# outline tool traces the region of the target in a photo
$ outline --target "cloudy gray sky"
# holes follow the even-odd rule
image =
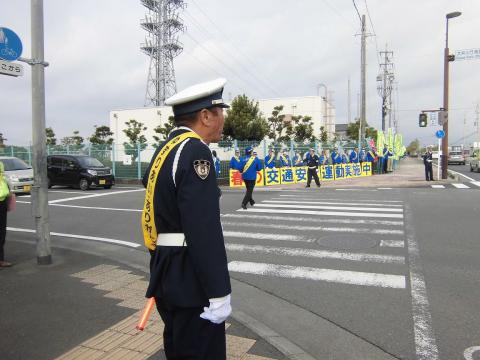
[[[352,118],[357,112],[357,95],[360,85],[360,22],[351,0],[246,0],[242,1],[186,0],[187,8],[182,14],[187,31],[179,37],[185,51],[174,61],[178,88],[220,76],[226,77],[229,82],[224,94],[225,99],[243,93],[255,99],[278,97],[316,95],[318,83],[324,83],[332,91],[337,111],[337,123],[347,122],[347,84],[350,77]],[[77,130],[86,138],[94,132],[94,125],[108,124],[108,114],[111,109],[143,107],[148,71],[148,58],[138,49],[146,34],[139,25],[146,12],[139,0],[45,0],[45,59],[51,64],[46,70],[46,108],[47,126],[52,127],[59,139]],[[384,50],[386,44],[394,52],[395,74],[398,83],[397,106],[400,131],[408,142],[416,137],[424,144],[434,142],[435,127],[418,129],[418,114],[421,109],[440,108],[443,97],[443,52],[445,37],[445,13],[461,11],[463,16],[450,20],[450,51],[480,47],[480,42],[476,35],[480,33],[480,2],[476,0],[366,0],[371,18],[366,24],[371,35],[367,42],[367,122],[377,128],[381,126],[381,100],[376,91],[376,77],[379,71],[377,51]],[[454,142],[474,132],[475,106],[480,100],[480,60],[451,62],[450,141]],[[31,83],[30,70],[25,64],[25,76],[16,78],[0,75],[0,130],[8,140],[7,144],[27,145],[31,138]],[[12,28],[21,38],[24,45],[23,57],[30,57],[30,0],[1,0],[0,27]],[[356,0],[360,13],[368,14],[365,0]]]

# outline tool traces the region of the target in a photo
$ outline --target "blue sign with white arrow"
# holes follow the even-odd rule
[[[0,27],[0,59],[8,61],[14,61],[21,56],[23,48],[22,43],[20,39],[17,34],[8,28]]]
[[[438,139],[442,139],[445,135],[445,134],[444,130],[437,130],[435,134]]]

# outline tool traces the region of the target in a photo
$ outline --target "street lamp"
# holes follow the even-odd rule
[[[442,140],[442,153],[441,157],[442,173],[442,179],[447,179],[448,175],[448,119],[449,121],[448,112],[449,88],[449,62],[454,60],[454,57],[449,55],[448,40],[448,24],[450,19],[460,16],[462,12],[451,12],[446,15],[446,40],[444,54],[444,85],[443,104],[443,108],[447,116],[444,120],[443,125],[443,130],[445,134]]]

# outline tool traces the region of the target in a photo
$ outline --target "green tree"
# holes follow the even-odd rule
[[[160,125],[154,128],[154,132],[160,136],[158,136],[154,135],[153,138],[156,142],[155,146],[159,146],[163,141],[167,139],[168,134],[176,127],[174,116],[169,116],[168,120],[164,125]]]
[[[280,113],[282,112],[284,107],[283,105],[278,105],[280,106],[275,106],[273,111],[272,112],[272,116],[267,119],[268,121],[269,130],[268,137],[274,141],[275,143],[278,139],[278,138],[282,136],[282,131],[285,127],[285,115]]]
[[[298,115],[300,116],[292,116],[292,120],[295,126],[293,130],[294,134],[294,139],[296,143],[314,142],[316,139],[314,133],[312,117],[310,116],[304,116]]]
[[[321,126],[320,129],[320,140],[322,143],[326,143],[328,140],[328,135],[327,131],[326,131],[324,126]]]
[[[147,130],[143,123],[139,122],[134,119],[131,119],[124,124],[129,128],[122,130],[130,141],[131,142],[124,142],[124,150],[127,155],[133,155],[134,161],[139,157],[138,147],[140,147],[140,151],[144,150],[147,146],[147,141],[145,137],[141,132]]]
[[[352,140],[357,141],[358,141],[359,130],[360,124],[360,119],[359,119],[354,122],[347,125],[347,137]],[[377,131],[375,128],[367,126],[369,125],[365,121],[362,125],[364,126],[365,132],[365,137],[367,138],[371,138],[376,139],[377,137]]]
[[[228,140],[234,140],[251,141],[259,143],[267,134],[269,130],[268,124],[267,122],[260,112],[258,103],[248,99],[247,95],[240,95],[232,100],[231,108],[227,110],[224,127],[224,137]]]
[[[411,154],[418,153],[420,150],[420,142],[418,139],[414,139],[414,140],[410,142],[410,144],[406,147],[406,151]]]
[[[52,145],[52,146],[57,144],[57,140],[55,136],[55,134],[52,128],[50,127],[49,127],[45,129],[46,133],[46,145],[48,146]]]
[[[70,150],[75,151],[79,151],[83,149],[84,144],[84,139],[83,137],[79,135],[79,131],[75,129],[72,136],[68,136],[61,139],[61,141],[62,145],[67,146],[68,146]]]
[[[100,126],[94,125],[95,131],[89,139],[90,143],[94,145],[112,145],[114,139],[111,137],[113,133],[108,126]]]

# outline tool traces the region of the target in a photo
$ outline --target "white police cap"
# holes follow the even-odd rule
[[[176,116],[195,112],[207,108],[216,107],[229,108],[229,105],[225,104],[222,98],[223,89],[226,83],[226,79],[222,78],[219,78],[214,80],[194,85],[187,88],[181,91],[164,101],[166,105],[172,106],[174,115]]]

